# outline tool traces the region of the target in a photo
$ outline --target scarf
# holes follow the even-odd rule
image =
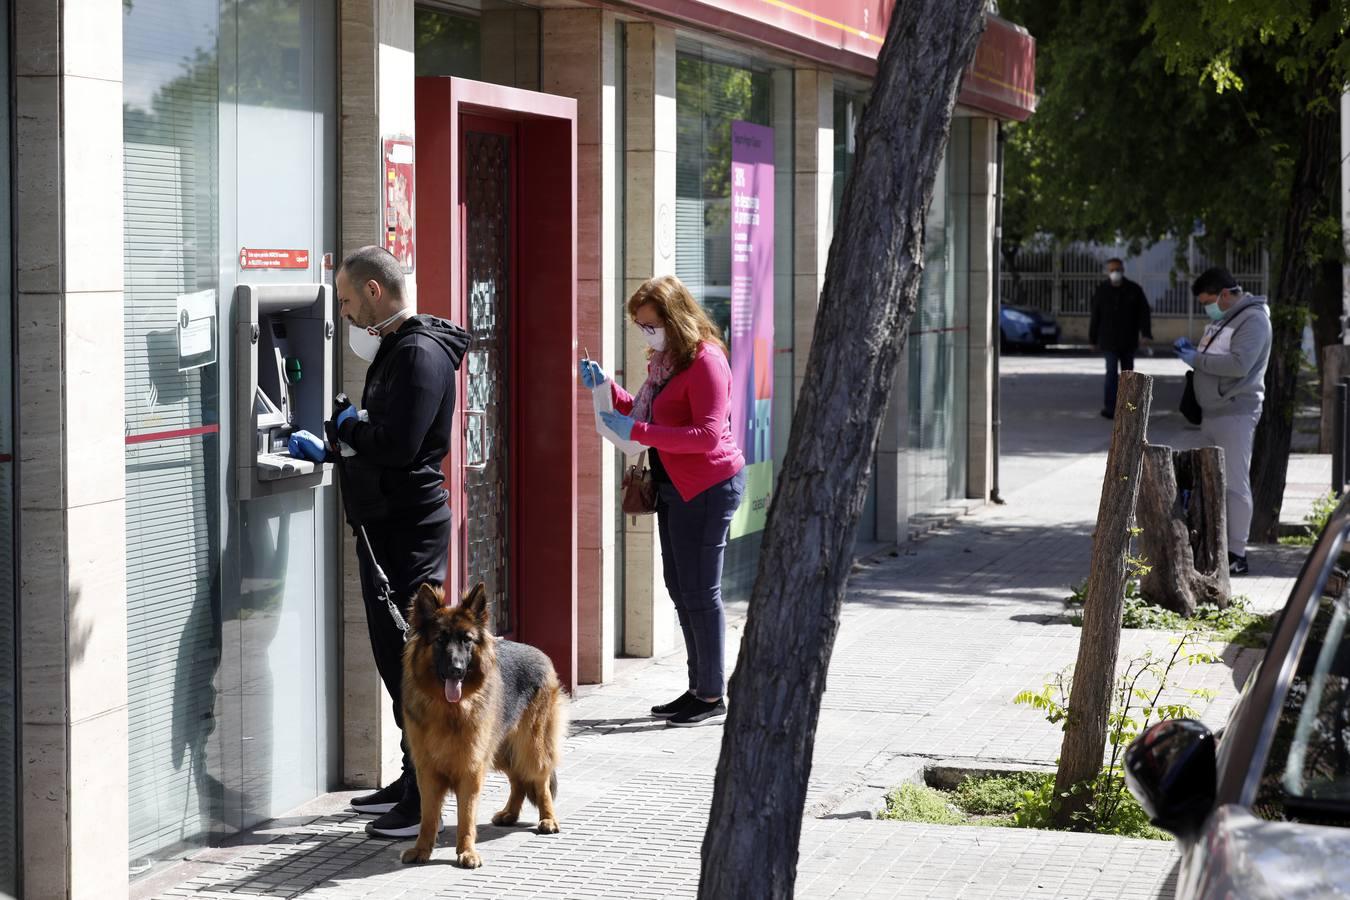
[[[634,420],[650,424],[652,420],[652,408],[653,400],[674,373],[674,361],[664,352],[655,352],[648,359],[648,376],[635,398],[632,411]]]

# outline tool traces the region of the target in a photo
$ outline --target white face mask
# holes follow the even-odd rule
[[[381,341],[380,331],[397,320],[411,314],[411,309],[404,308],[382,322],[367,328],[362,328],[349,322],[349,345],[355,355],[368,362],[373,361],[378,351]]]
[[[663,326],[657,327],[654,334],[649,334],[644,331],[641,332],[644,339],[652,349],[659,352],[664,350],[666,345],[666,333]]]
[[[1108,273],[1108,277],[1112,285],[1119,285],[1123,280],[1123,273],[1119,271],[1112,271]]]

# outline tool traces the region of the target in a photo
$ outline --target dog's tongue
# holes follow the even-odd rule
[[[460,701],[462,694],[462,681],[457,681],[446,679],[444,682],[444,692],[447,702],[454,704]]]

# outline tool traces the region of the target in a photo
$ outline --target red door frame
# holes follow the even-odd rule
[[[514,201],[514,283],[508,316],[512,415],[510,449],[511,591],[515,614],[515,638],[547,652],[569,690],[577,681],[577,552],[576,275],[577,166],[576,100],[457,78],[423,77],[416,79],[418,310],[463,323],[464,275],[464,227],[459,173],[465,117],[511,127],[515,134]],[[447,583],[452,593],[465,588],[459,545],[465,517],[462,499],[463,423],[455,427],[445,467],[455,525]],[[457,383],[462,408],[464,372]]]

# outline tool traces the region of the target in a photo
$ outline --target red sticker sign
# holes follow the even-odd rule
[[[307,269],[310,265],[310,251],[297,249],[260,249],[243,247],[239,253],[239,266],[243,269]]]

